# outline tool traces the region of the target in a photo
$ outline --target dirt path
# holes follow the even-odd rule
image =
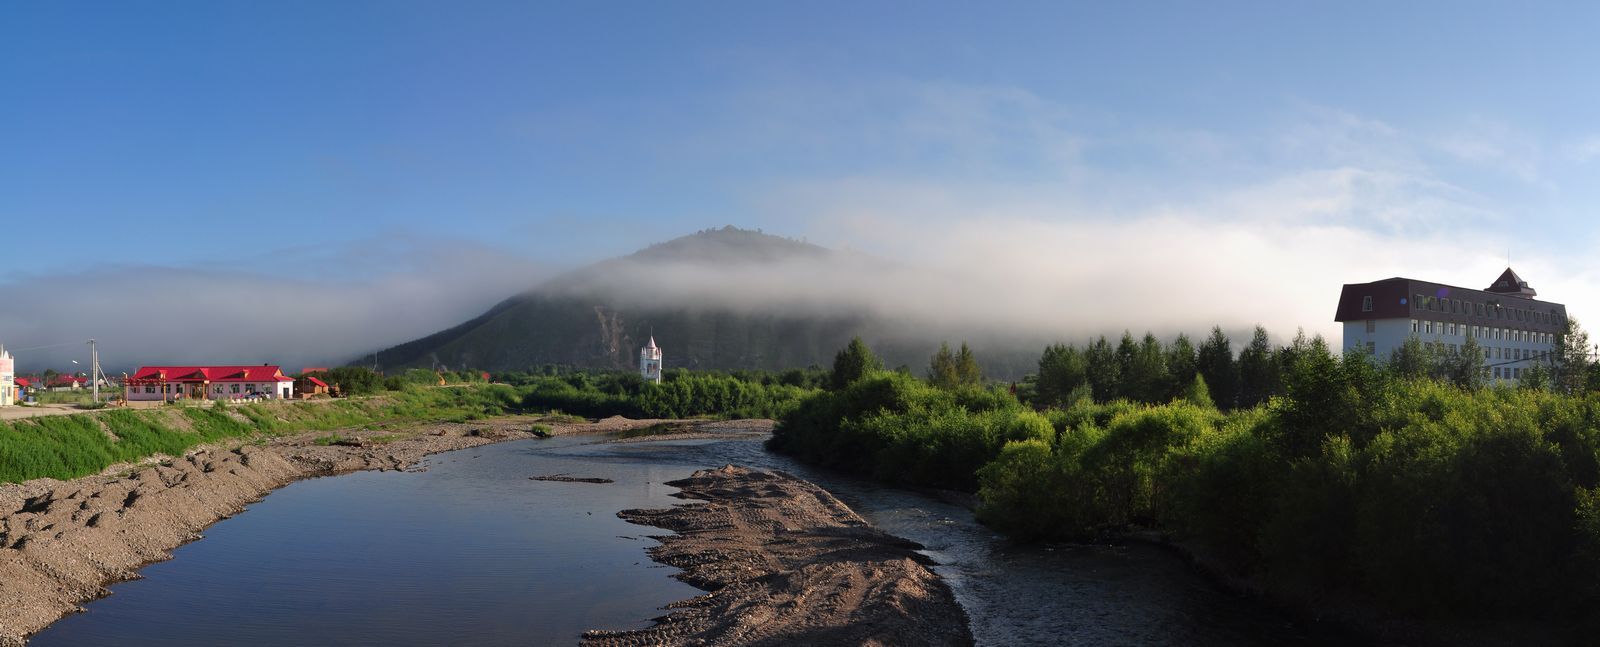
[[[972,645],[965,615],[946,584],[928,569],[929,560],[915,551],[918,545],[876,530],[825,490],[793,476],[729,466],[716,470],[702,470],[687,479],[667,483],[682,490],[677,496],[705,501],[662,510],[627,510],[618,514],[625,520],[675,531],[649,552],[656,561],[683,569],[677,577],[710,593],[669,605],[672,612],[647,629],[623,632],[589,631],[582,641],[588,647],[655,645]]]
[[[265,443],[197,448],[182,457],[108,470],[106,474],[65,481],[46,479],[0,486],[0,645],[16,645],[88,601],[107,594],[107,585],[134,578],[143,565],[171,558],[171,549],[198,538],[205,527],[238,513],[273,490],[300,479],[371,469],[405,469],[429,454],[509,440],[535,437],[529,430],[538,417],[520,417],[461,424],[443,423],[374,431],[338,430],[339,444],[324,445],[331,432],[310,432]],[[651,426],[662,421],[613,418],[591,423],[543,421],[553,435],[620,431]]]

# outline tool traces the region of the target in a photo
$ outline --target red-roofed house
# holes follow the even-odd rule
[[[307,398],[319,395],[328,395],[329,391],[329,387],[327,383],[317,377],[308,374],[301,377],[295,381],[295,389],[297,394],[303,398]]]
[[[144,366],[125,382],[125,398],[130,401],[193,399],[238,399],[254,397],[285,399],[292,397],[294,380],[284,374],[279,366]]]
[[[69,374],[58,374],[50,379],[47,386],[53,391],[72,390],[77,390],[88,385],[88,377],[80,376]]]

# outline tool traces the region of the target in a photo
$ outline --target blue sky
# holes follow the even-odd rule
[[[238,272],[233,283],[279,277],[274,264],[332,269],[320,279],[294,269],[302,291],[474,281],[485,293],[453,302],[417,328],[458,317],[547,272],[727,222],[908,260],[932,257],[1066,276],[1105,269],[1138,250],[1218,249],[1203,277],[1222,283],[1280,277],[1253,287],[1306,293],[1277,324],[1326,331],[1338,285],[1404,273],[1474,285],[1494,279],[1509,251],[1522,273],[1549,297],[1578,306],[1592,299],[1593,207],[1600,194],[1600,87],[1594,80],[1600,7],[1590,3],[1005,3],[580,3],[390,2],[7,3],[0,7],[0,215],[6,218],[0,285],[143,271]],[[1177,280],[1159,266],[1124,272],[1131,294]],[[0,335],[48,338],[47,325],[0,313]],[[1019,259],[1010,250],[1084,258],[1079,265]],[[1279,271],[1289,262],[1321,263],[1296,273]],[[370,302],[367,312],[392,312],[395,302]]]

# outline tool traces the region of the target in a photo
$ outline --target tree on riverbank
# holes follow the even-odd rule
[[[894,483],[978,491],[982,521],[1021,539],[1072,539],[1151,529],[1211,554],[1218,568],[1286,598],[1301,599],[1308,591],[1329,592],[1338,602],[1410,618],[1473,620],[1555,618],[1574,640],[1600,625],[1591,609],[1600,602],[1600,393],[1586,392],[1591,365],[1564,366],[1569,392],[1482,386],[1482,355],[1470,347],[1451,353],[1416,346],[1399,361],[1380,363],[1360,352],[1335,355],[1322,338],[1299,335],[1287,346],[1272,348],[1260,328],[1237,362],[1228,355],[1229,339],[1217,328],[1196,352],[1196,373],[1176,401],[1152,385],[1153,358],[1162,357],[1169,390],[1183,355],[1128,335],[1115,348],[1102,337],[1082,350],[1056,343],[1041,354],[1031,407],[999,389],[939,389],[904,374],[872,373],[842,388],[809,396],[781,420],[768,447],[813,463]],[[1237,385],[1218,410],[1206,404],[1211,374]]]

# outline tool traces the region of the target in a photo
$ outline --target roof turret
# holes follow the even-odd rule
[[[1506,269],[1485,291],[1494,293],[1515,295],[1533,298],[1538,293],[1527,282],[1523,280],[1508,266]]]

